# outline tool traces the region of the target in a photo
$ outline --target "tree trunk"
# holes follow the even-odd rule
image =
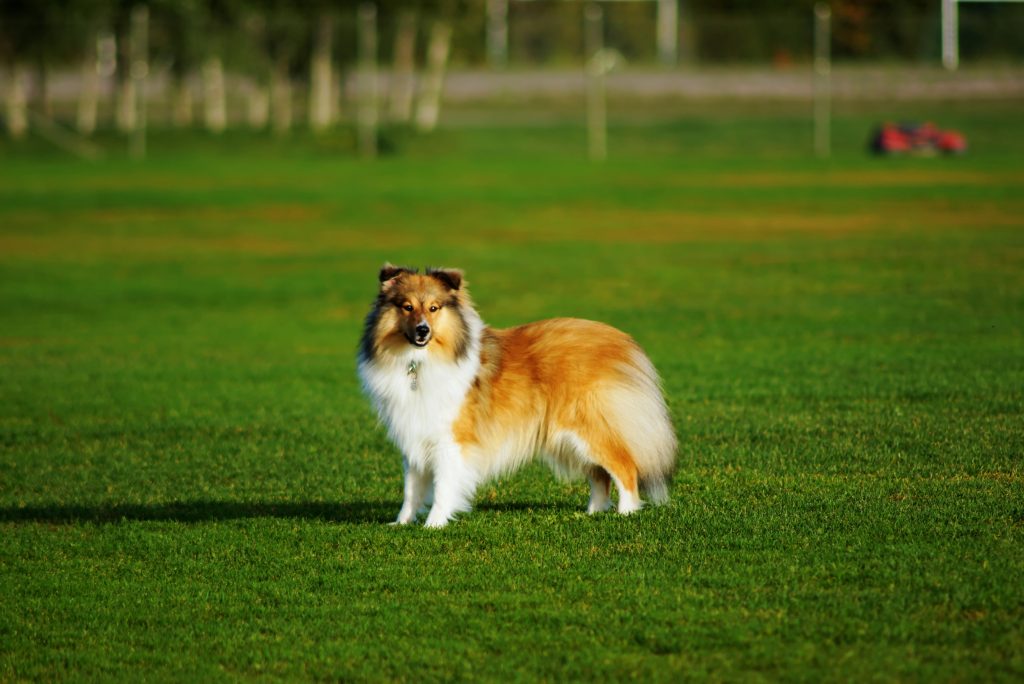
[[[81,70],[81,86],[79,94],[76,122],[77,130],[84,135],[91,135],[96,128],[99,96],[100,76],[99,72],[100,68],[95,51],[84,58]]]
[[[227,123],[225,86],[223,66],[219,57],[210,57],[203,68],[204,100],[204,122],[207,129],[214,133],[220,133],[224,131]]]
[[[180,75],[176,77],[173,89],[173,93],[172,120],[175,127],[180,128],[186,128],[191,127],[194,121],[194,100],[190,84],[186,75]]]
[[[37,71],[36,93],[37,103],[37,110],[43,118],[52,120],[54,115],[52,92],[51,91],[51,71],[48,65],[44,64],[40,64]]]
[[[17,64],[12,67],[6,94],[6,120],[8,132],[11,138],[20,139],[24,137],[28,130],[27,99],[27,92],[28,70],[24,65]]]
[[[271,74],[270,92],[272,124],[274,132],[281,135],[287,134],[291,130],[293,118],[291,84],[287,64],[283,62],[278,62]]]
[[[416,126],[418,130],[425,132],[431,131],[436,127],[439,120],[440,104],[442,95],[444,74],[448,58],[452,31],[451,26],[443,22],[436,22],[432,28],[428,51],[428,65],[416,113]]]
[[[116,128],[123,133],[129,133],[134,131],[137,125],[136,90],[134,81],[126,70],[122,70],[118,78],[116,100]]]
[[[390,120],[399,123],[406,123],[411,120],[415,85],[414,70],[414,63],[416,32],[416,15],[407,9],[399,14],[394,51],[394,62],[391,76],[390,101]]]
[[[270,101],[266,86],[254,81],[248,86],[247,120],[250,127],[255,130],[261,130],[266,128],[269,118]]]
[[[332,104],[332,86],[331,43],[333,28],[333,23],[329,15],[323,15],[319,21],[311,62],[309,112],[309,123],[312,130],[316,132],[324,131],[333,123],[334,115]]]
[[[115,125],[118,131],[125,133],[130,133],[134,131],[137,125],[136,90],[132,72],[133,62],[133,55],[129,34],[120,34],[117,41],[116,79],[115,92]]]
[[[377,21],[376,6],[367,3],[360,6],[358,16],[357,44],[359,80],[357,122],[358,143],[360,154],[365,157],[375,157],[377,153],[378,133],[378,122],[377,53]]]

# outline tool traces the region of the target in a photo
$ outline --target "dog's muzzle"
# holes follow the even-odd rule
[[[428,324],[422,323],[416,326],[414,338],[411,340],[414,345],[422,347],[428,343],[431,337],[431,330]]]

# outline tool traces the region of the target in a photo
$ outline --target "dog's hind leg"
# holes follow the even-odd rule
[[[614,482],[618,491],[618,513],[628,514],[640,509],[643,505],[639,495],[639,475],[635,460],[616,433],[601,419],[579,424],[575,430],[567,430],[560,434],[568,435],[568,440],[582,460],[590,465],[586,469],[591,486],[591,497],[587,513],[595,513],[610,508],[610,481]]]
[[[636,467],[631,465],[619,465],[610,469],[610,473],[618,491],[618,503],[617,510],[619,514],[627,515],[639,510],[643,504],[639,495]]]
[[[599,466],[592,466],[588,471],[588,477],[591,493],[587,511],[589,515],[605,511],[612,506],[610,496],[611,478],[608,472],[603,468]]]
[[[634,458],[618,438],[612,434],[607,433],[594,440],[593,447],[595,459],[611,478],[614,482],[618,491],[618,502],[617,511],[621,514],[629,514],[640,509],[643,505],[639,493],[639,474]]]
[[[424,469],[410,463],[407,459],[403,459],[404,473],[404,496],[403,505],[394,523],[404,525],[413,521],[426,500],[430,497],[431,481],[430,473]]]

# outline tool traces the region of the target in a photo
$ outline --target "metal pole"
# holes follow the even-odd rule
[[[941,13],[942,48],[942,59],[944,67],[948,70],[958,70],[959,59],[958,34],[958,0],[942,0]]]
[[[657,17],[657,41],[660,61],[667,66],[675,66],[678,60],[678,36],[679,32],[678,9],[678,0],[658,0]]]
[[[830,57],[831,35],[831,8],[824,2],[818,2],[814,9],[815,20],[814,39],[815,54],[814,63],[814,127],[815,149],[817,156],[827,158],[831,153],[831,61]]]
[[[487,0],[487,51],[490,64],[492,68],[502,68],[507,65],[508,57],[508,8],[509,0]]]
[[[133,8],[131,15],[131,54],[130,77],[134,84],[136,123],[130,149],[131,156],[140,159],[146,157],[146,129],[147,125],[146,84],[148,73],[148,31],[149,17],[148,8],[144,5],[139,5]]]
[[[603,41],[603,10],[595,1],[586,6],[584,14],[585,30],[585,67],[587,75],[587,123],[589,156],[591,160],[604,161],[607,157],[606,86]]]

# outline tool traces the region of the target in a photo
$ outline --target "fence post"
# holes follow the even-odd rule
[[[943,66],[948,70],[957,70],[959,65],[958,12],[958,0],[942,0],[941,9],[942,55]]]
[[[130,77],[133,84],[135,123],[130,152],[133,157],[141,159],[146,156],[147,103],[146,88],[149,67],[148,55],[149,12],[145,5],[138,5],[133,8],[131,15]]]
[[[508,0],[487,0],[487,54],[491,68],[503,68],[507,65],[508,57]]]
[[[823,158],[830,157],[831,151],[831,8],[824,2],[818,2],[814,8],[815,23],[814,34],[814,129],[815,151],[817,156]]]
[[[660,61],[667,66],[676,66],[678,59],[678,36],[679,32],[678,7],[678,0],[658,0],[657,17],[657,42]]]
[[[603,9],[595,2],[589,2],[584,10],[585,66],[587,81],[587,114],[588,152],[591,160],[602,161],[607,157],[606,91],[603,39]]]

